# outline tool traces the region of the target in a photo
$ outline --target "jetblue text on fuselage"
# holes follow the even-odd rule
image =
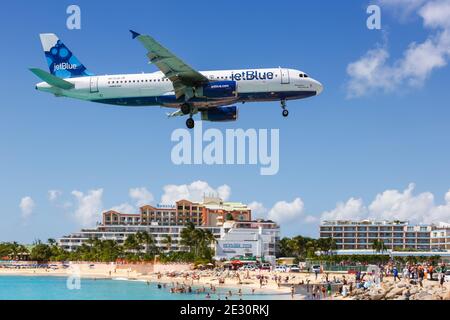
[[[234,71],[231,75],[231,79],[235,81],[239,81],[244,80],[244,81],[249,80],[271,80],[275,77],[273,72],[268,72],[248,71],[244,71],[240,73],[234,73]]]

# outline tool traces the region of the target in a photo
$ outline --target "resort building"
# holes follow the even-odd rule
[[[215,197],[205,197],[202,203],[197,203],[184,200],[177,201],[174,206],[142,206],[139,214],[126,214],[111,210],[103,213],[101,222],[95,228],[82,230],[63,237],[58,240],[59,245],[67,251],[74,251],[83,244],[93,239],[106,240],[114,240],[119,244],[123,244],[129,235],[142,231],[148,232],[153,238],[158,249],[165,252],[186,250],[180,243],[182,231],[188,222],[194,223],[197,228],[211,231],[217,240],[215,246],[217,259],[230,259],[237,256],[250,256],[269,261],[275,261],[275,257],[278,252],[278,245],[280,238],[280,227],[274,222],[261,220],[251,221],[251,210],[241,203],[231,202],[225,202]],[[171,244],[167,243],[168,239],[172,239]]]
[[[441,223],[433,229],[431,233],[431,250],[436,251],[450,251],[450,224],[442,223]]]
[[[177,201],[174,205],[162,205],[154,206],[148,205],[140,207],[140,213],[136,214],[126,214],[113,211],[108,211],[103,213],[103,225],[151,225],[156,224],[162,226],[183,226],[190,221],[197,226],[220,226],[228,219],[232,219],[238,221],[251,221],[251,211],[245,204],[234,202],[225,202],[221,199],[216,197],[204,197],[203,202],[197,203],[186,200]]]
[[[427,251],[431,250],[432,244],[431,238],[432,231],[435,227],[431,225],[411,225],[406,221],[372,221],[368,220],[356,221],[347,221],[336,220],[334,221],[323,221],[320,226],[320,238],[333,238],[336,242],[337,250],[373,250],[373,244],[375,240],[382,241],[386,249],[395,250],[414,250]]]
[[[140,232],[147,232],[152,235],[156,246],[160,251],[170,252],[168,251],[181,251],[186,250],[179,243],[181,239],[181,232],[184,226],[161,226],[156,224],[150,225],[133,225],[129,224],[117,225],[102,225],[102,224],[92,229],[83,229],[79,232],[76,232],[58,239],[58,245],[69,252],[74,251],[84,243],[88,243],[90,239],[109,240],[114,240],[119,244],[123,244],[128,236]],[[220,237],[221,231],[219,227],[197,227],[211,231],[218,240]],[[167,238],[172,240],[171,245],[167,244]]]
[[[259,260],[263,260],[274,264],[279,247],[280,235],[280,227],[275,222],[271,221],[258,220],[256,221],[226,221],[221,229],[220,237],[217,241],[216,246],[216,251],[215,260],[229,260],[238,257],[255,257]]]

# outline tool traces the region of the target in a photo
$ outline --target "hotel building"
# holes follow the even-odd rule
[[[337,250],[366,250],[373,249],[373,242],[376,240],[383,241],[387,250],[401,249],[402,250],[420,250],[424,251],[431,250],[431,239],[433,226],[410,225],[407,221],[371,221],[367,220],[359,221],[343,221],[337,220],[335,221],[323,221],[320,226],[320,238],[333,238],[336,242],[337,246]]]
[[[204,197],[204,201],[200,203],[191,202],[187,200],[182,200],[178,201],[172,206],[159,206],[155,207],[150,205],[142,206],[139,214],[125,214],[114,211],[108,211],[103,213],[103,224],[108,226],[121,225],[149,225],[156,224],[162,226],[182,226],[189,222],[193,223],[197,226],[220,226],[229,218],[238,221],[251,221],[251,211],[245,204],[234,202],[225,202],[221,199],[216,197]]]
[[[431,249],[435,251],[450,251],[450,224],[441,223],[433,229],[431,233]]]
[[[185,200],[177,201],[174,206],[141,206],[139,214],[126,214],[115,211],[107,211],[102,214],[102,222],[98,224],[96,228],[82,230],[63,237],[58,240],[59,245],[67,251],[73,251],[91,239],[108,240],[115,240],[118,244],[123,244],[127,237],[140,231],[145,231],[152,235],[156,245],[160,251],[183,251],[187,249],[180,245],[181,232],[185,227],[186,223],[191,222],[198,228],[211,231],[217,240],[215,247],[219,259],[228,259],[237,256],[253,256],[267,260],[273,260],[278,251],[278,243],[280,239],[280,230],[278,225],[273,222],[260,220],[251,221],[251,210],[241,203],[225,202],[217,198],[205,197],[203,203],[196,203]],[[170,248],[166,242],[170,235],[172,241]]]
[[[332,221],[323,221],[320,226],[320,238],[332,238],[336,240],[337,250],[373,250],[373,244],[374,240],[379,240],[384,242],[387,250],[396,251],[406,251],[408,250],[426,252],[424,251],[437,252],[441,252],[450,251],[450,224],[444,223],[425,225],[412,225],[405,221],[372,221],[366,220],[360,221],[338,220]]]

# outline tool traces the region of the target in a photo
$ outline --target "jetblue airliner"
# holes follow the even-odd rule
[[[292,69],[282,68],[211,71],[196,71],[152,38],[131,30],[132,38],[138,40],[146,49],[150,63],[155,64],[160,71],[147,74],[129,74],[97,76],[90,72],[58,38],[55,34],[41,34],[40,38],[51,73],[35,68],[29,69],[43,81],[35,86],[37,90],[53,93],[54,95],[107,104],[123,106],[161,106],[178,109],[168,115],[169,117],[188,116],[186,126],[191,129],[195,126],[193,115],[200,113],[202,120],[220,122],[237,120],[238,108],[232,104],[251,102],[280,101],[284,118],[289,115],[286,105],[286,101],[306,98],[318,95],[324,90],[322,84],[301,71]]]

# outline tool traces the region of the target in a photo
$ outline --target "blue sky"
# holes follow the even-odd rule
[[[415,42],[419,44],[439,36],[447,26],[424,26],[426,19],[434,19],[423,13],[421,0],[412,11],[399,17],[398,10],[381,1],[383,30],[367,30],[367,1],[277,1],[277,5],[239,1],[216,2],[205,1],[178,3],[129,0],[113,2],[99,1],[75,1],[82,11],[82,30],[67,30],[66,25],[68,1],[8,2],[0,13],[3,68],[0,84],[2,95],[0,111],[0,241],[30,241],[58,237],[81,227],[74,213],[81,208],[73,191],[81,191],[85,206],[89,205],[88,191],[102,189],[101,199],[95,205],[104,210],[125,203],[136,204],[129,196],[129,188],[144,187],[153,195],[154,203],[159,202],[165,185],[188,185],[198,180],[207,182],[213,189],[226,184],[231,190],[230,200],[248,203],[257,202],[265,208],[260,214],[278,216],[291,210],[293,216],[282,217],[283,235],[317,235],[317,220],[327,211],[330,217],[352,216],[354,212],[344,204],[353,196],[360,215],[379,217],[407,217],[410,209],[419,223],[431,211],[442,220],[450,218],[444,198],[450,187],[449,69],[446,65],[449,53],[440,53],[445,63],[438,63],[416,84],[418,76],[401,70],[405,51]],[[197,70],[232,69],[283,66],[303,70],[324,84],[326,90],[320,97],[289,103],[290,118],[283,119],[278,103],[248,104],[240,108],[240,120],[234,123],[219,124],[203,123],[204,128],[280,128],[280,172],[274,176],[260,176],[257,166],[174,166],[170,158],[172,130],[184,126],[184,119],[167,119],[162,108],[122,108],[54,97],[34,90],[37,80],[27,67],[47,68],[38,35],[42,32],[55,32],[87,67],[96,74],[154,72],[156,67],[147,64],[145,50],[127,33],[130,28],[153,36]],[[347,72],[348,65],[374,56],[369,50],[381,48],[390,54],[374,72],[381,78],[367,79]],[[368,82],[362,95],[349,99],[348,85],[351,78]],[[25,196],[33,199],[34,207],[25,216],[18,205]],[[63,193],[53,201],[48,200],[48,190],[58,190]],[[395,89],[386,93],[386,87],[377,87],[380,81]],[[392,80],[400,72],[402,77]]]

